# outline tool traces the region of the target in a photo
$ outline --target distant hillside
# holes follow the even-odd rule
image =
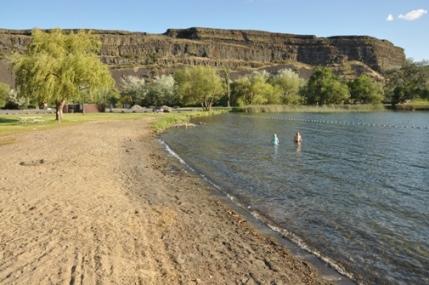
[[[169,29],[163,34],[151,34],[140,32],[93,30],[93,34],[98,34],[102,42],[102,50],[99,58],[111,69],[113,77],[119,82],[120,77],[126,75],[143,76],[149,81],[156,75],[172,73],[177,68],[189,65],[209,65],[220,68],[229,68],[232,78],[253,70],[266,69],[273,73],[282,68],[292,68],[304,78],[308,78],[312,73],[313,69],[318,66],[330,66],[336,70],[338,74],[351,78],[364,73],[374,78],[382,78],[381,73],[389,69],[400,67],[405,59],[404,50],[388,41],[366,36],[339,36],[324,38],[320,38],[310,35],[296,35],[247,30],[228,30],[204,28],[191,28],[187,29]],[[0,81],[13,85],[14,79],[6,56],[12,52],[22,51],[31,39],[31,30],[10,30],[0,29]]]

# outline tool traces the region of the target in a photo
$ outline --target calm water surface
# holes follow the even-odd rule
[[[243,114],[228,114],[197,119],[205,125],[186,129],[172,129],[162,136],[162,140],[191,167],[217,185],[221,191],[229,194],[252,212],[257,214],[294,242],[342,268],[362,284],[429,284],[429,113],[383,113],[336,113],[332,114],[292,113],[247,115]],[[303,137],[303,143],[298,147],[293,141],[293,136],[298,129]],[[277,146],[271,145],[272,134],[277,133],[281,143]]]

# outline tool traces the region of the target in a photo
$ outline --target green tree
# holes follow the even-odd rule
[[[177,93],[181,101],[186,104],[199,104],[202,106],[203,110],[210,111],[214,103],[217,102],[224,93],[222,81],[215,68],[204,66],[196,66],[177,70],[175,71],[174,76],[177,88]]]
[[[229,69],[225,68],[226,69],[222,69],[221,73],[224,85],[225,92],[225,96],[227,99],[227,107],[230,107],[231,105],[231,84],[232,82],[230,78],[230,74]]]
[[[172,75],[163,75],[159,76],[155,76],[155,77],[152,83],[148,84],[148,88],[147,101],[149,105],[167,105],[171,106],[173,105],[177,105],[179,100],[178,99],[177,94],[175,90],[175,81]]]
[[[27,107],[29,102],[28,102],[27,98],[21,97],[19,97],[17,91],[13,89],[10,89],[6,102],[6,104],[5,108],[8,109],[23,109]]]
[[[9,94],[10,88],[8,84],[0,82],[0,108],[3,108],[6,104]]]
[[[235,103],[241,106],[246,105],[257,105],[271,103],[276,100],[273,95],[275,95],[273,86],[268,83],[269,74],[265,70],[261,71],[255,71],[251,73],[248,77],[241,77],[234,81],[231,86],[232,90],[232,93]]]
[[[339,80],[333,80],[328,82],[326,86],[326,101],[322,104],[335,104],[340,105],[345,103],[349,100],[350,96],[349,91],[347,85]]]
[[[131,104],[132,105],[137,104],[141,105],[145,100],[146,99],[147,91],[145,84],[145,79],[143,78],[139,78],[135,76],[131,75],[127,76],[125,76],[121,78],[121,84],[122,82],[121,89],[122,87],[121,95],[131,99],[130,102],[125,103],[127,104]]]
[[[276,90],[276,93],[279,93],[281,103],[291,105],[298,105],[304,103],[304,97],[300,93],[301,89],[305,86],[305,80],[299,77],[299,75],[290,69],[282,69],[275,75],[269,78],[269,82],[273,85]]]
[[[384,92],[381,84],[372,79],[365,75],[362,75],[357,78],[348,82],[348,86],[350,91],[351,96],[351,100],[355,103],[373,104],[377,104],[381,103],[384,99]]]
[[[248,104],[256,104],[258,105],[272,103],[277,103],[278,100],[275,99],[273,95],[273,86],[268,83],[269,74],[257,72],[253,72],[250,77],[251,84],[250,89],[252,96],[252,100]]]
[[[45,32],[35,28],[32,32],[32,38],[23,54],[14,54],[12,61],[17,79],[17,85],[19,86],[20,96],[30,98],[35,102],[54,101],[56,106],[56,118],[60,123],[63,116],[62,109],[66,102],[73,99],[78,100],[82,99],[83,91],[90,97],[97,93],[100,88],[114,88],[115,83],[109,71],[106,66],[102,64],[97,55],[101,48],[101,43],[98,36],[92,34],[90,31],[80,30],[76,33],[72,32],[66,33],[59,29],[55,29]]]
[[[412,89],[411,91],[410,86],[398,86],[394,88],[393,93],[391,98],[391,102],[394,107],[397,104],[405,102],[409,97],[410,99],[410,94],[412,94]]]
[[[104,99],[107,106],[106,107],[106,108],[119,107],[120,98],[121,98],[119,91],[115,88],[116,89],[111,89],[110,92],[106,93]]]
[[[251,95],[250,87],[251,83],[248,77],[240,77],[232,82],[231,85],[231,104],[235,106],[236,105],[247,105],[249,101],[250,103],[251,101]]]
[[[429,91],[429,62],[427,61],[413,62],[412,59],[407,59],[400,69],[388,70],[385,75],[386,83],[386,97],[390,98],[393,106],[399,103],[402,103],[407,100],[411,100],[417,98],[429,99],[428,97]]]
[[[259,70],[257,71],[252,71],[249,76],[251,80],[254,78],[263,78],[266,82],[271,76],[271,75],[268,71],[264,70]]]
[[[332,69],[325,67],[317,68],[310,78],[307,84],[305,92],[307,99],[307,104],[318,104],[322,105],[327,104],[343,104],[350,98],[349,91],[347,85],[340,80],[337,76],[333,74]]]

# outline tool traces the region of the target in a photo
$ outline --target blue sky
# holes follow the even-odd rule
[[[388,40],[397,46],[404,48],[406,56],[416,61],[429,60],[429,0],[362,0],[358,1],[346,0],[303,0],[299,1],[279,0],[156,0],[149,1],[143,0],[85,0],[8,0],[1,4],[0,19],[0,28],[8,29],[57,28],[79,28],[113,30],[121,30],[159,34],[163,33],[169,28],[179,28],[200,27],[230,29],[245,29],[294,34],[313,35],[320,37],[343,35],[366,35]]]

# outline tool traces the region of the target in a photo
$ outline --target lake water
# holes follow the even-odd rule
[[[407,113],[382,112],[378,113],[295,113],[229,114],[197,118],[203,124],[194,128],[180,129],[171,129],[160,137],[186,164],[210,181],[221,191],[299,246],[314,253],[340,271],[362,284],[429,284],[429,113],[411,112]],[[299,146],[293,142],[294,133],[299,130],[304,140]],[[277,133],[281,143],[277,146],[271,145],[272,134]]]

